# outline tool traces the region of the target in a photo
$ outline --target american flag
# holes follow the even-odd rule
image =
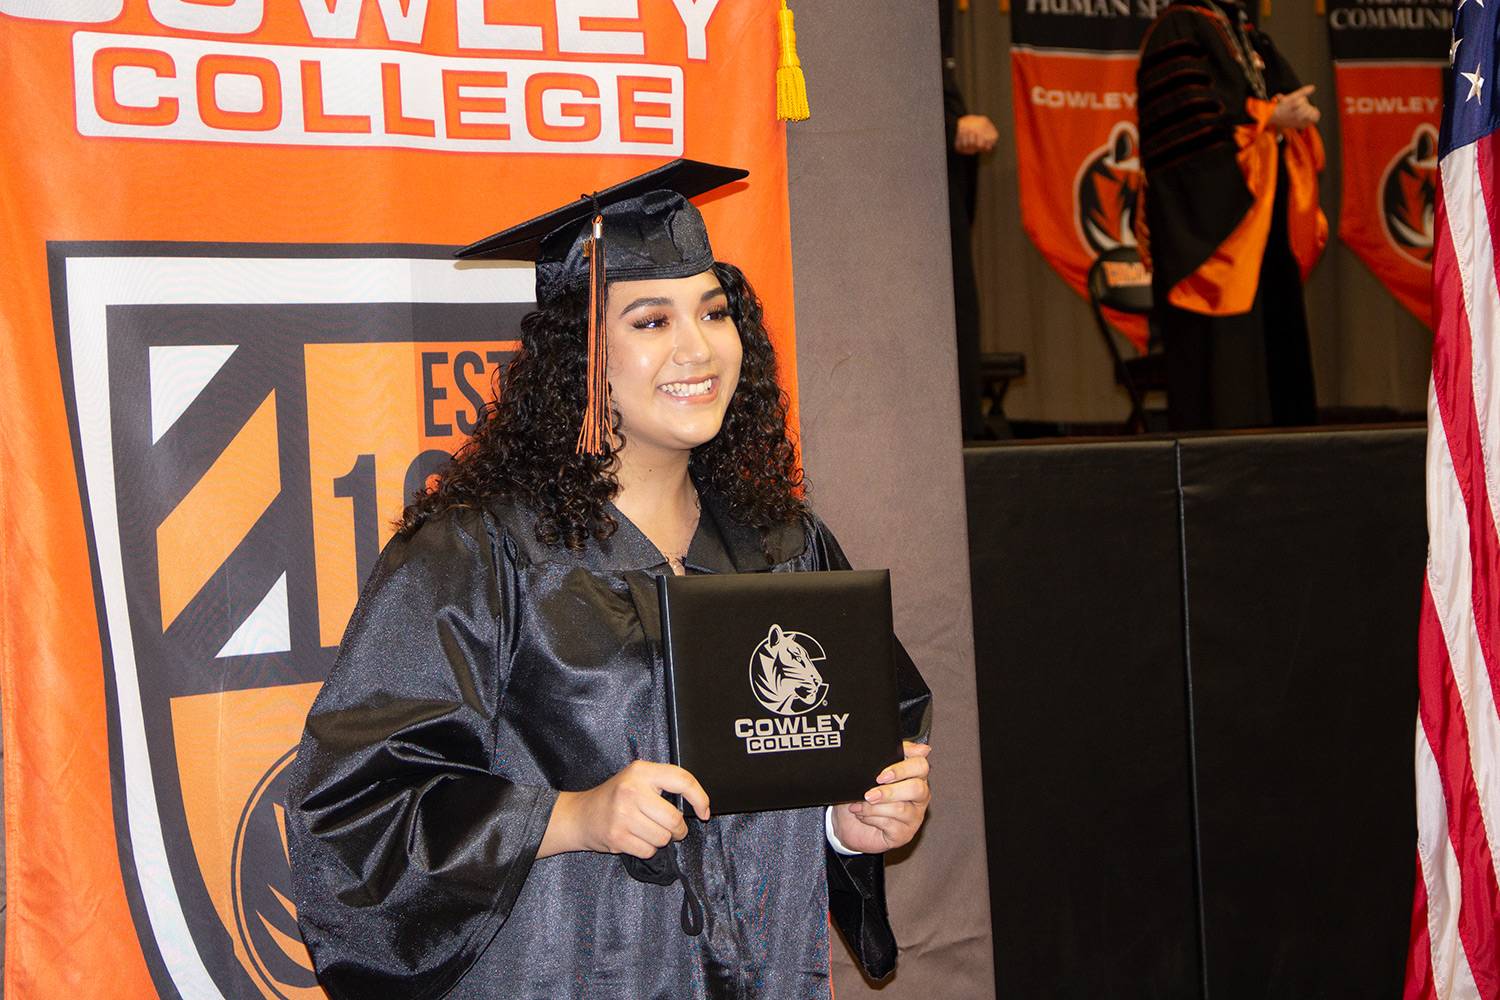
[[[1435,330],[1426,473],[1429,547],[1420,625],[1419,662],[1420,703],[1416,739],[1418,869],[1405,991],[1406,999],[1500,1000],[1500,725],[1495,692],[1500,689],[1500,540],[1496,517],[1500,496],[1500,273],[1496,270],[1495,236],[1500,230],[1500,150],[1495,133],[1500,117],[1495,91],[1500,82],[1496,34],[1500,0],[1457,0],[1440,153],[1433,266]]]

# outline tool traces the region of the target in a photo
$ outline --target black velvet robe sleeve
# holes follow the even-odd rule
[[[1265,63],[1264,74],[1268,93],[1273,96],[1291,93],[1302,86],[1302,82],[1295,70],[1266,33],[1253,29],[1250,33],[1251,42]]]
[[[939,4],[940,36],[940,50],[943,62],[942,72],[946,149],[949,156],[955,155],[954,146],[958,119],[968,114],[967,106],[958,82],[953,42],[953,9],[952,0],[942,0]]]
[[[1226,240],[1255,202],[1237,159],[1236,127],[1252,121],[1245,108],[1250,91],[1226,34],[1209,12],[1215,8],[1207,1],[1174,4],[1152,25],[1144,42],[1137,73],[1138,111],[1142,161],[1147,181],[1145,211],[1157,297],[1165,302],[1168,292],[1198,268]]]
[[[898,949],[888,915],[884,879],[884,855],[842,855],[829,846],[825,850],[827,862],[830,915],[866,974],[877,981],[894,972]],[[902,738],[925,743],[930,741],[932,713],[932,693],[898,638],[894,641]],[[820,522],[814,522],[812,544],[818,547],[818,564],[820,569],[845,570],[852,568],[832,533]]]
[[[1299,88],[1298,76],[1266,35],[1249,26],[1244,33],[1263,62],[1264,98],[1258,96],[1239,60],[1239,50],[1230,25],[1239,21],[1241,7],[1213,0],[1176,0],[1148,29],[1137,70],[1138,112],[1142,164],[1146,175],[1145,213],[1156,297],[1165,302],[1172,289],[1202,266],[1230,237],[1257,201],[1239,159],[1238,127],[1256,123],[1249,106]]]
[[[439,516],[386,548],[362,595],[331,673],[311,710],[291,775],[287,806],[287,830],[300,927],[327,993],[340,999],[440,997],[469,968],[504,923],[540,846],[556,795],[551,788],[515,784],[496,774],[496,719],[508,676],[509,631],[516,623],[517,582],[506,539],[487,515],[469,511]]]

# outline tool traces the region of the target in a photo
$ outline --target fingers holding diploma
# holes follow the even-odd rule
[[[903,743],[904,759],[888,768],[877,777],[875,786],[866,791],[864,801],[837,805],[833,811],[834,833],[846,848],[863,853],[880,853],[907,844],[914,838],[924,819],[931,797],[929,781],[931,746],[907,741]]]

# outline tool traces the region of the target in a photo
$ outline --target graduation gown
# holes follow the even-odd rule
[[[1234,0],[1175,0],[1148,30],[1137,75],[1142,162],[1146,174],[1145,211],[1138,216],[1138,241],[1152,266],[1154,299],[1167,357],[1169,407],[1175,429],[1311,423],[1317,412],[1301,285],[1327,243],[1328,225],[1318,203],[1318,175],[1323,165],[1323,149],[1316,129],[1280,130],[1270,125],[1276,95],[1296,90],[1301,82],[1267,36],[1248,24]]]
[[[677,846],[678,864],[704,904],[704,930],[689,937],[680,922],[683,888],[637,882],[615,855],[579,851],[535,859],[558,791],[592,789],[635,759],[668,760],[656,575],[669,571],[661,554],[621,513],[615,535],[578,553],[537,542],[530,517],[511,507],[446,512],[388,545],[361,596],[333,669],[311,710],[291,774],[286,826],[299,924],[325,988],[333,998],[625,998],[655,1000],[829,997],[830,922],[837,925],[868,975],[881,978],[894,968],[896,947],[886,912],[882,856],[840,856],[827,845],[822,808],[689,819],[690,835]],[[705,494],[701,520],[684,562],[689,572],[803,571],[848,568],[835,539],[817,519],[772,533],[768,558],[757,532],[736,524]],[[903,652],[899,660],[904,735],[926,738],[931,695]]]

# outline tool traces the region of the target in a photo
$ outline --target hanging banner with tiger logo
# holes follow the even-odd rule
[[[1358,0],[1328,0],[1327,17],[1335,72],[1343,164],[1339,235],[1402,305],[1431,327],[1431,273],[1438,174],[1438,130],[1442,106],[1442,76],[1449,63],[1452,23],[1450,0],[1402,0],[1374,5]]]
[[[8,898],[4,995],[19,1000],[65,997],[319,998],[291,899],[282,802],[286,768],[364,579],[409,495],[470,432],[533,296],[529,266],[453,262],[452,248],[680,156],[748,167],[750,179],[703,204],[718,253],[742,266],[763,297],[790,391],[795,389],[784,129],[775,119],[776,3],[612,0],[378,0],[0,0],[0,259],[0,324],[7,350],[0,415],[8,500],[0,558]]]
[[[1015,0],[1011,8],[1012,41],[1011,58],[1015,128],[1023,228],[1050,265],[1081,295],[1087,297],[1087,274],[1095,258],[1105,250],[1134,245],[1133,221],[1143,181],[1135,109],[1138,50],[1146,29],[1167,0],[1106,0],[1085,4],[1055,0]],[[1147,334],[1143,317],[1119,317],[1121,328],[1144,350]]]

